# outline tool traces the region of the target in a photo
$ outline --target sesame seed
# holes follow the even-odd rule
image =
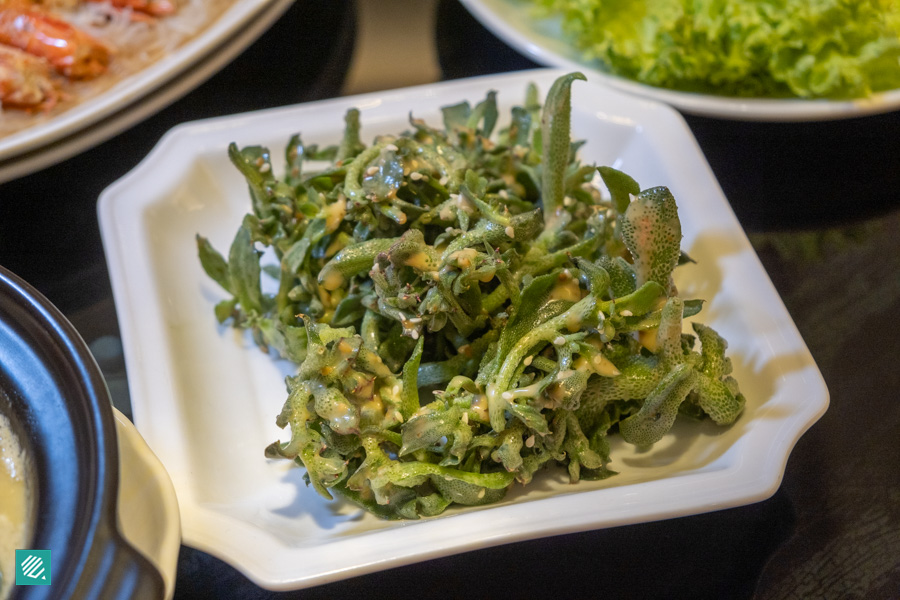
[[[525,366],[529,366],[532,364],[533,360],[533,356],[529,356],[524,359],[523,363]]]
[[[414,340],[418,340],[420,336],[419,337],[419,332],[416,330],[412,330],[411,335],[412,339]]]
[[[393,395],[395,396],[399,394],[400,390],[400,386],[398,385],[394,385],[391,390]]]
[[[512,226],[508,226],[505,228],[505,232],[508,237],[513,238],[515,237],[515,232]]]
[[[513,393],[509,391],[508,391],[501,393],[501,398],[508,401],[513,399],[514,397]]]
[[[259,172],[262,173],[266,173],[270,171],[272,166],[268,163],[263,163],[259,168]]]
[[[418,181],[422,179],[423,177],[422,173],[417,172],[413,172],[410,174],[410,178],[414,181]]]
[[[399,149],[396,145],[392,144],[389,144],[385,146],[384,150],[395,152],[399,150]]]
[[[529,448],[533,447],[535,443],[535,437],[532,433],[525,441],[525,446]]]
[[[379,168],[380,167],[372,165],[374,166],[370,166],[366,171],[366,174],[370,176],[374,175],[379,172]]]
[[[626,317],[633,316],[633,315],[632,311],[628,310],[621,310],[619,314]]]
[[[562,345],[566,343],[566,341],[564,337],[560,335],[561,336],[557,336],[553,341],[553,344],[558,346]]]

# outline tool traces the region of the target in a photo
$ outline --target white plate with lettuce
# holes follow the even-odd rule
[[[777,76],[804,94],[836,93],[849,99],[790,97],[740,97],[683,91],[648,84],[614,74],[579,48],[574,36],[567,33],[561,16],[539,16],[536,9],[541,0],[461,0],[462,4],[496,36],[538,64],[589,73],[590,79],[632,94],[664,102],[687,114],[738,120],[775,121],[805,121],[841,119],[888,112],[900,107],[900,35],[889,34],[899,29],[900,10],[866,2],[837,3],[818,8],[806,2],[788,2],[782,10],[797,20],[782,19],[765,34],[771,37],[754,41],[760,18],[753,14],[760,3],[744,3],[731,8],[742,16],[728,21],[718,4],[710,4],[712,13],[701,18],[694,35],[717,35],[720,41],[727,36],[717,27],[745,28],[746,33],[733,36],[737,40],[734,57],[705,49],[685,48],[667,36],[684,34],[686,28],[666,22],[678,2],[593,2],[589,6],[610,5],[596,20],[608,25],[603,51],[619,54],[618,64],[663,80],[692,70],[702,77],[728,79],[721,74],[745,68],[751,60],[741,54],[768,53],[777,42],[782,52],[781,65],[771,67]],[[591,29],[588,13],[582,3],[570,2],[571,20],[578,28]],[[853,46],[848,54],[829,50],[839,44],[838,26],[846,28],[847,41],[862,35],[866,42],[845,42]],[[793,47],[799,36],[807,36],[809,47],[817,47],[818,58],[793,54]],[[640,37],[632,25],[642,21],[645,37]],[[755,80],[754,76],[739,75],[740,86]],[[846,90],[870,88],[881,91],[853,93]],[[555,6],[566,4],[566,0],[555,0]],[[881,85],[879,78],[895,82]],[[815,9],[822,14],[807,15]],[[660,31],[659,37],[647,32]],[[615,7],[630,7],[624,12]],[[642,11],[649,15],[643,22]]]
[[[247,183],[228,158],[228,146],[267,145],[272,151],[272,173],[285,171],[284,146],[297,131],[307,144],[338,144],[348,108],[359,108],[363,141],[410,128],[409,114],[439,128],[444,107],[465,100],[474,105],[496,90],[500,127],[533,81],[544,95],[561,71],[538,70],[369,94],[191,123],[172,130],[140,165],[101,194],[98,211],[122,335],[135,425],[169,472],[179,501],[184,543],[225,559],[261,586],[277,590],[296,589],[441,556],[539,537],[669,518],[728,508],[763,500],[777,491],[793,444],[826,410],[829,395],[817,367],[731,210],[689,130],[676,112],[657,102],[637,99],[593,82],[575,82],[571,97],[572,137],[587,141],[580,151],[583,161],[625,170],[644,186],[667,185],[678,200],[684,249],[695,261],[676,270],[675,282],[683,296],[708,300],[698,317],[727,338],[734,372],[748,401],[736,423],[724,428],[708,422],[682,421],[648,450],[611,438],[612,478],[571,484],[565,469],[546,468],[527,486],[515,484],[503,499],[491,505],[447,509],[440,517],[385,521],[343,499],[327,500],[304,481],[304,469],[287,460],[267,460],[264,449],[291,434],[274,423],[286,399],[285,376],[296,373],[297,365],[260,351],[251,336],[217,323],[213,308],[226,294],[205,273],[198,259],[196,234],[203,233],[217,248],[227,248],[250,205]]]

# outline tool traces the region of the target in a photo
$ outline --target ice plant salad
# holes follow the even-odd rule
[[[581,164],[570,136],[571,85],[583,75],[574,72],[555,81],[541,107],[535,87],[527,89],[524,105],[513,107],[509,125],[492,137],[499,116],[494,92],[474,107],[465,102],[443,108],[443,129],[411,117],[409,131],[362,144],[358,110],[348,111],[343,139],[337,147],[319,148],[293,136],[286,148],[286,173],[276,177],[267,148],[230,146],[228,155],[248,181],[253,212],[246,215],[225,258],[198,234],[199,256],[205,270],[230,296],[214,307],[218,321],[249,330],[259,345],[299,364],[296,375],[287,378],[287,398],[276,423],[291,433],[265,450],[268,457],[289,459],[304,467],[309,484],[329,499],[334,491],[386,519],[437,515],[453,504],[480,505],[499,501],[514,482],[529,483],[538,471],[551,465],[565,466],[571,481],[611,477],[608,436],[618,434],[630,443],[648,447],[662,438],[680,414],[730,425],[745,405],[725,354],[726,342],[711,328],[694,323],[692,333],[683,333],[683,319],[699,312],[703,301],[679,297],[671,272],[687,258],[680,250],[681,228],[675,199],[664,186],[641,190],[634,179],[612,168]],[[327,168],[307,173],[309,160],[329,160]],[[273,278],[272,293],[264,293],[261,278]]]

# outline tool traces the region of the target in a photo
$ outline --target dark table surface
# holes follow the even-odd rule
[[[563,598],[900,598],[900,327],[900,113],[825,123],[763,124],[686,117],[721,185],[822,372],[830,392],[830,409],[799,441],[789,458],[781,487],[770,499],[748,506],[695,516],[517,543],[423,562],[296,592],[278,594],[258,588],[231,567],[202,552],[182,546],[175,598],[525,598],[553,596]],[[32,283],[63,311],[90,344],[103,368],[116,404],[128,412],[127,381],[118,340],[118,328],[96,220],[96,200],[101,190],[136,165],[168,128],[186,120],[338,95],[352,47],[354,25],[352,4],[324,1],[299,3],[240,58],[213,79],[156,116],[76,158],[0,186],[0,263]],[[440,2],[436,36],[445,78],[452,78],[534,66],[472,22],[455,1]]]

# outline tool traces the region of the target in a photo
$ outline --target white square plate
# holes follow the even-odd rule
[[[218,249],[226,249],[250,204],[246,184],[225,155],[228,143],[268,145],[277,159],[292,133],[301,132],[305,142],[323,145],[339,141],[347,108],[361,109],[364,140],[406,129],[410,112],[439,126],[441,106],[467,100],[474,104],[495,88],[502,113],[523,100],[527,82],[535,81],[544,94],[560,72],[540,70],[430,85],[196,122],[173,129],[140,165],[101,194],[98,211],[125,350],[135,424],[172,477],[178,496],[185,543],[224,558],[260,585],[274,589],[294,589],[453,553],[537,537],[687,515],[751,503],[771,496],[780,484],[788,455],[800,435],[822,415],[828,404],[828,391],[805,345],[734,216],[688,128],[673,109],[590,83],[576,82],[573,89],[572,137],[588,140],[582,151],[583,161],[614,166],[631,174],[643,187],[668,185],[678,201],[684,232],[683,248],[699,263],[679,268],[675,279],[683,296],[709,300],[698,317],[727,337],[737,377],[748,400],[746,410],[734,427],[682,422],[648,452],[639,452],[625,443],[613,442],[611,467],[621,474],[603,481],[568,484],[564,473],[548,471],[527,487],[516,486],[499,505],[450,511],[439,517],[412,522],[384,522],[342,501],[327,502],[303,483],[303,470],[286,461],[268,461],[262,453],[267,444],[290,434],[273,424],[286,396],[283,379],[294,367],[263,354],[246,338],[216,323],[212,310],[222,291],[204,275],[196,256],[195,233],[207,236]]]

